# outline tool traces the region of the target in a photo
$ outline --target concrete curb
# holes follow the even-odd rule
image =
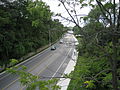
[[[65,70],[63,75],[66,74],[70,74],[72,70],[73,72],[74,70],[74,66],[76,65],[78,56],[78,53],[75,49],[72,55],[72,58],[69,62]],[[61,87],[61,89],[59,90],[67,90],[68,86],[70,82],[70,79],[68,78],[64,79],[66,78],[60,78],[60,79],[57,84],[57,85]]]

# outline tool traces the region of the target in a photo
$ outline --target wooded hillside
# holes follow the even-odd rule
[[[45,3],[41,1],[35,0],[37,1],[27,0],[0,0],[0,64],[1,66],[5,64],[6,65],[9,63],[9,59],[14,59],[12,58],[18,59],[27,54],[36,50],[37,49],[49,44],[51,42],[53,42],[57,40],[62,35],[64,26],[56,19],[57,20],[52,20],[52,16],[53,14],[50,10],[49,6]]]

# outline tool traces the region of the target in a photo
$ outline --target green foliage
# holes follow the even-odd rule
[[[19,80],[22,86],[27,88],[25,89],[28,90],[36,90],[36,88],[39,88],[39,90],[57,90],[61,88],[55,84],[58,82],[58,79],[47,80],[47,81],[40,80],[40,77],[38,76],[33,75],[30,73],[26,72],[26,69],[28,69],[24,66],[14,66],[10,68],[7,68],[7,72],[12,73],[10,74],[15,74],[19,76]],[[12,58],[11,63],[15,63],[18,61],[14,59],[13,60]],[[18,68],[23,67],[20,69]]]
[[[85,89],[94,90],[98,90],[102,88],[103,89],[107,90],[108,88],[108,90],[112,87],[108,87],[112,84],[110,84],[111,77],[110,75],[112,74],[107,74],[105,73],[110,71],[108,70],[109,71],[105,70],[107,71],[103,71],[108,68],[108,64],[105,63],[107,62],[105,58],[102,58],[98,60],[97,61],[95,56],[91,56],[91,57],[86,54],[86,55],[83,56],[83,55],[78,58],[77,64],[75,68],[75,71],[71,73],[70,78],[72,78],[71,82],[69,86],[68,90],[87,90]],[[101,72],[102,71],[104,72]]]
[[[82,18],[85,22],[85,26],[82,28],[78,30],[78,28],[74,27],[74,30],[76,30],[77,34],[82,34],[82,36],[79,41],[80,45],[78,47],[79,55],[78,59],[77,64],[74,71],[70,74],[71,81],[69,86],[68,89],[69,90],[114,90],[112,89],[117,90],[115,89],[115,85],[113,85],[113,83],[117,85],[118,83],[118,88],[120,88],[120,81],[118,77],[120,71],[119,68],[120,61],[119,60],[120,58],[118,53],[120,52],[119,45],[120,44],[119,40],[120,36],[116,36],[116,33],[113,31],[115,30],[112,25],[106,27],[106,25],[110,24],[110,20],[111,21],[113,25],[113,17],[109,18],[110,13],[112,17],[113,11],[113,7],[116,7],[116,3],[115,5],[109,1],[108,2],[106,0],[95,0],[100,2],[97,3],[101,5],[97,6],[99,5],[94,5],[90,12],[89,12],[88,16],[82,17]],[[94,0],[91,0],[89,3],[90,6],[94,4],[90,3]],[[84,0],[81,0],[81,3],[84,4]],[[118,14],[114,13],[116,17],[118,16],[116,15]],[[102,3],[100,3],[104,1],[106,1],[106,2]],[[116,28],[117,23],[117,21],[115,26]],[[115,79],[116,77],[116,81],[115,83]]]
[[[111,82],[112,78],[112,74],[110,73],[109,72],[103,80],[104,83],[102,84],[108,87],[112,88],[112,85],[111,84],[107,84]]]
[[[83,3],[84,1],[85,0],[80,0],[80,3]]]
[[[108,9],[111,9],[115,6],[111,3],[107,3],[103,6]]]
[[[88,6],[88,4],[84,3],[81,5],[81,8]]]
[[[75,26],[74,28],[73,26],[73,30],[75,35],[80,34],[80,30],[81,31],[79,27]]]
[[[11,59],[10,61],[10,65],[14,65],[18,63],[18,60],[14,59]]]
[[[95,82],[91,80],[89,81],[85,81],[84,84],[86,84],[85,88],[91,88],[95,87],[95,86],[93,82]]]
[[[0,2],[0,64],[1,66],[5,64],[6,67],[9,62],[10,62],[9,59],[14,58],[18,59],[25,55],[38,49],[38,48],[42,48],[44,46],[49,44],[49,39],[53,39],[51,41],[53,42],[60,38],[64,32],[63,31],[64,26],[57,20],[52,20],[52,18],[51,18],[53,14],[50,10],[49,6],[44,3],[43,1],[39,0],[31,1],[33,0],[15,0],[11,2],[12,1],[7,0],[3,0],[1,1]],[[49,30],[52,32],[50,36],[50,38],[49,36]],[[52,30],[53,29],[55,30]]]
[[[15,46],[15,49],[16,55],[20,55],[18,54],[23,55],[25,54],[25,46],[24,48],[23,44],[19,44]]]
[[[90,22],[96,21],[99,22],[101,16],[102,18],[101,14],[102,16],[102,13],[100,11],[99,7],[97,6],[96,8],[92,9],[88,15],[88,17],[90,20]]]

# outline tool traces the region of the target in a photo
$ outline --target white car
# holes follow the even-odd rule
[[[51,48],[51,50],[56,50],[56,47],[53,45]]]
[[[63,39],[62,41],[61,39],[59,43],[62,44],[63,43]]]

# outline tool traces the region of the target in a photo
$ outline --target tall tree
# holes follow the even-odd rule
[[[40,48],[48,44],[49,40],[49,30],[53,30],[51,29],[54,28],[56,29],[52,32],[55,33],[52,35],[54,38],[53,42],[54,41],[58,39],[58,37],[62,37],[61,36],[57,29],[58,29],[59,26],[61,31],[63,29],[63,25],[58,21],[58,26],[52,24],[54,23],[56,24],[54,20],[52,20],[52,18],[53,12],[51,12],[49,7],[47,4],[40,0],[33,0],[35,1],[29,0],[0,0],[0,56],[1,60],[0,61],[0,65],[6,64],[6,67],[9,62],[9,59],[13,58],[18,59],[27,54],[30,52],[32,52],[39,48]]]
[[[63,5],[65,9],[68,13],[71,18],[71,19],[63,17],[61,14],[59,14],[57,15],[65,19],[74,23],[80,30],[80,34],[84,35],[83,36],[83,42],[84,42],[83,46],[85,50],[84,51],[88,53],[88,57],[94,56],[96,55],[100,57],[101,57],[105,56],[109,62],[110,67],[112,75],[112,82],[113,88],[114,90],[118,90],[118,76],[117,72],[118,70],[119,52],[120,52],[119,47],[119,38],[120,40],[119,27],[118,29],[119,25],[120,27],[119,22],[120,13],[119,15],[120,6],[119,3],[114,0],[106,1],[108,0],[87,0],[89,1],[81,0],[70,0],[72,1],[64,0],[59,0],[62,5]],[[76,15],[77,10],[75,10],[75,6],[78,5],[80,5],[81,8],[88,6],[91,7],[92,10],[90,12],[88,16],[82,18],[86,21],[86,23],[83,29],[80,29],[80,23],[79,25],[80,20],[78,20],[79,16],[78,12]],[[96,48],[99,48],[101,51],[96,52]],[[94,4],[92,3],[97,2]],[[70,6],[70,8],[67,7]],[[92,47],[89,46],[91,45]],[[104,53],[101,53],[102,52]]]

